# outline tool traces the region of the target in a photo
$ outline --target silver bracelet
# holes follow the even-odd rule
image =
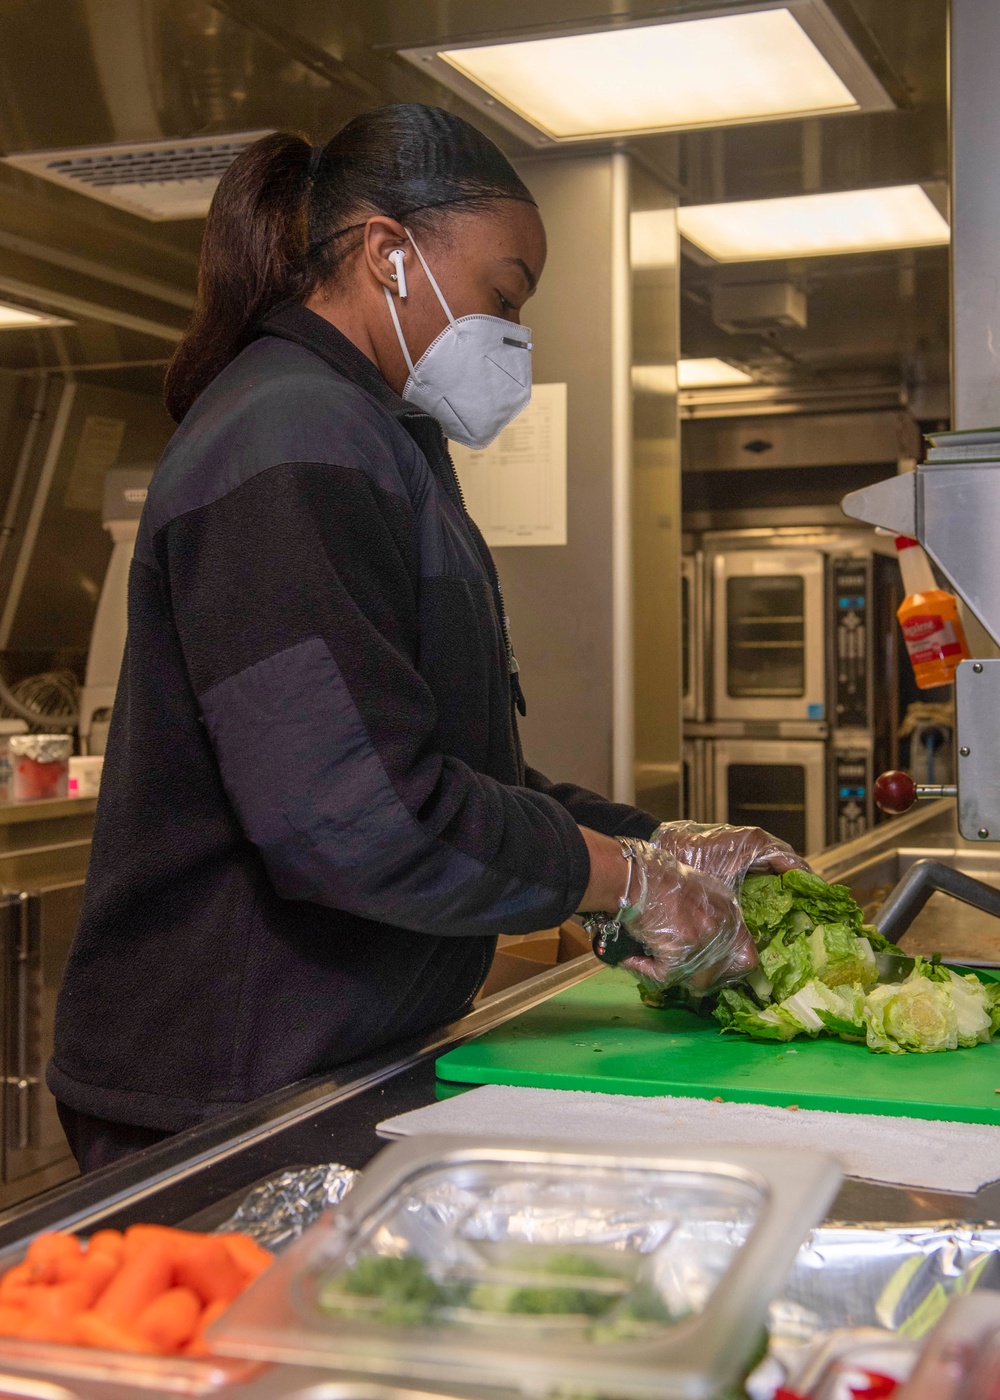
[[[635,849],[630,838],[617,837],[623,858],[627,860],[628,867],[625,891],[618,901],[618,908],[621,913],[630,907],[630,901],[629,896],[632,879],[635,856]]]

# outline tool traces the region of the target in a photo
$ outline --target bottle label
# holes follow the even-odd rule
[[[912,664],[917,665],[965,655],[953,621],[934,614],[912,617],[902,624],[902,631]]]

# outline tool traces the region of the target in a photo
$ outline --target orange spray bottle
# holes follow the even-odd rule
[[[896,537],[896,547],[906,596],[897,613],[918,688],[926,689],[952,683],[958,664],[971,656],[954,595],[937,586],[929,561],[917,540],[901,535]]]

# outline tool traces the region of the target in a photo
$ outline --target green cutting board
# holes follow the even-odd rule
[[[536,1008],[437,1059],[438,1079],[453,1084],[496,1084],[654,1096],[671,1095],[839,1111],[1000,1124],[1000,1042],[946,1053],[901,1055],[872,1054],[865,1046],[828,1039],[800,1039],[790,1043],[752,1042],[741,1036],[720,1034],[717,1024],[683,1011],[657,1011],[641,1005],[634,981],[624,973],[606,970],[562,992]]]

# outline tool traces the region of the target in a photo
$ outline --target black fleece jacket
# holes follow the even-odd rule
[[[59,999],[49,1086],[72,1109],[120,1122],[174,1131],[456,1015],[471,1001],[490,964],[496,937],[556,925],[576,908],[589,877],[588,855],[577,823],[612,834],[649,835],[654,819],[571,785],[554,785],[522,763],[499,584],[488,549],[466,513],[438,423],[393,394],[372,363],[325,321],[299,305],[273,312],[259,336],[201,395],[175,434],[155,475],[142,519],[130,576],[128,638],[111,728],[83,912]]]

